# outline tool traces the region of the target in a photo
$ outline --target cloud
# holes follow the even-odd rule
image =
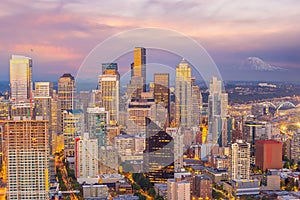
[[[300,56],[292,51],[299,48],[300,44],[298,37],[300,30],[300,25],[298,21],[300,17],[300,1],[294,0],[279,1],[263,0],[254,0],[249,2],[226,0],[213,0],[209,1],[203,0],[136,0],[116,1],[94,0],[87,1],[83,0],[30,0],[26,1],[10,0],[3,0],[0,9],[0,35],[0,59],[1,63],[7,63],[11,54],[18,52],[27,53],[33,48],[36,55],[43,65],[50,66],[52,61],[58,63],[71,65],[75,68],[79,66],[82,60],[94,46],[110,36],[125,30],[141,27],[159,27],[173,29],[189,36],[201,43],[217,61],[220,66],[233,65],[245,57],[252,56],[258,56],[266,58],[269,62],[280,63],[287,63],[288,67],[298,66],[299,61],[295,56]]]
[[[59,46],[43,45],[22,44],[17,44],[17,45],[13,47],[12,51],[17,53],[24,54],[28,53],[30,50],[30,52],[33,56],[40,57],[42,60],[47,61],[51,61],[55,60],[59,61],[68,60],[72,60],[77,59],[83,57],[71,49]]]

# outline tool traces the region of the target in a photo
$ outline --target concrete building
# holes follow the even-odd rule
[[[48,192],[49,190],[49,152],[48,129],[48,122],[45,120],[11,120],[5,121],[4,132],[4,139],[5,137],[4,145],[5,151],[4,151],[7,174],[7,199],[47,199],[49,196]]]
[[[193,192],[193,197],[197,198],[196,199],[200,198],[205,199],[212,199],[212,181],[208,176],[202,175],[196,175],[193,179],[193,186],[192,190]]]
[[[119,119],[119,106],[120,98],[119,100],[120,92],[120,76],[118,70],[117,64],[115,63],[104,63],[102,67],[104,69],[103,74],[99,76],[98,81],[98,90],[100,91],[101,95],[101,107],[105,108],[105,110],[109,112],[110,125],[115,125],[118,123]]]
[[[192,125],[198,127],[200,126],[200,119],[202,111],[202,95],[200,89],[196,84],[195,82],[195,78],[192,78]]]
[[[248,180],[250,177],[250,144],[244,142],[240,140],[237,140],[237,142],[231,145],[230,154],[229,158],[230,158],[229,176],[231,180]]]
[[[167,194],[167,200],[190,200],[191,198],[190,191],[191,189],[190,182],[184,180],[172,179],[168,179],[167,184],[168,191]]]
[[[58,125],[58,132],[61,133],[62,133],[64,128],[63,125],[63,112],[67,110],[73,110],[74,108],[74,101],[75,85],[75,81],[74,77],[70,74],[66,73],[61,76],[58,81],[58,101],[59,105],[58,116],[58,121],[60,122]]]
[[[90,178],[97,177],[98,175],[98,140],[96,139],[90,139],[88,133],[84,133],[84,137],[78,137],[75,139],[76,143],[75,162],[75,169],[76,177],[79,178]]]
[[[255,159],[255,165],[258,167],[263,170],[270,169],[281,169],[282,167],[282,143],[278,141],[272,140],[261,140],[256,142]]]
[[[297,163],[300,161],[300,130],[299,130],[293,134],[292,137],[290,147],[291,160],[292,158],[296,164]]]
[[[227,114],[228,98],[228,94],[224,92],[223,91],[222,81],[217,79],[218,78],[214,77],[210,83],[209,87],[208,108],[208,142],[211,143],[216,144],[218,143],[220,147],[227,146],[228,142],[227,131]]]
[[[66,158],[70,157],[75,158],[75,138],[82,135],[83,133],[84,121],[83,114],[82,110],[65,110],[63,113],[63,128],[64,148],[64,154]]]
[[[258,195],[260,191],[259,181],[256,179],[254,180],[233,180],[229,182],[225,182],[223,185],[224,190],[231,194],[235,197],[245,196],[249,196]]]
[[[109,119],[109,111],[106,111],[105,108],[99,107],[89,107],[91,108],[87,108],[87,116],[88,114],[87,121],[88,121],[87,125],[87,129],[90,135],[90,138],[94,138],[98,139],[98,146],[99,148],[106,145],[107,143],[107,141],[106,130],[110,120]]]
[[[84,185],[82,186],[83,190],[83,197],[85,200],[92,199],[107,199],[109,195],[108,191],[109,189],[107,185],[95,184],[93,185]]]
[[[183,153],[184,155],[183,139],[184,135],[181,133],[181,129],[175,128],[170,128],[170,127],[166,129],[166,133],[170,135],[173,139],[173,143],[174,161],[174,171],[176,172],[180,172],[183,168]]]

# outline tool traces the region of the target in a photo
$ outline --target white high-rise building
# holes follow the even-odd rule
[[[84,137],[78,137],[74,140],[76,140],[76,154],[75,159],[76,165],[75,170],[76,168],[76,177],[79,178],[94,178],[98,176],[98,140],[96,139],[90,139],[89,137],[89,133],[84,133]]]
[[[222,88],[222,81],[217,79],[216,77],[213,77],[213,79],[210,83],[209,89],[208,106],[208,142],[211,143],[216,144],[218,143],[220,147],[224,146],[227,146],[227,114],[228,98],[228,94],[223,92]]]
[[[189,200],[191,199],[190,194],[190,182],[183,180],[172,179],[168,179],[167,184],[167,200]]]
[[[192,99],[192,85],[191,68],[187,62],[183,59],[176,68],[176,81],[175,90],[176,116],[176,122],[180,127],[191,128],[192,124],[192,104],[193,106]]]
[[[13,101],[17,103],[24,102],[28,102],[31,97],[32,87],[32,60],[31,58],[19,55],[12,55],[11,59],[10,60],[10,96]]]
[[[183,139],[184,135],[182,133],[180,128],[170,128],[170,127],[166,129],[166,132],[171,136],[172,136],[174,144],[174,150],[173,148],[174,156],[174,171],[176,172],[180,172],[183,167],[183,153],[184,155]]]
[[[240,140],[239,140],[235,143],[231,144],[230,153],[230,159],[229,176],[231,180],[248,180],[250,177],[250,150],[251,146],[250,143],[247,143]]]
[[[4,152],[7,172],[7,199],[11,200],[22,199],[49,199],[49,149],[48,126],[48,122],[45,120],[12,120],[10,121],[5,121],[4,135],[5,141],[4,140],[5,154]]]

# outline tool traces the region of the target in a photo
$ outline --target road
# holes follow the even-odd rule
[[[69,180],[69,179],[66,167],[63,163],[63,157],[57,157],[59,158],[55,160],[57,161],[56,165],[60,171],[62,175],[62,178],[64,183],[67,188],[68,191],[73,191],[72,185],[70,181]],[[70,196],[71,200],[78,200],[78,197],[73,193],[71,193]]]

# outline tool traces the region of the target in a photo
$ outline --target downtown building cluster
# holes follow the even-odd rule
[[[212,199],[212,184],[222,184],[228,194],[235,196],[258,195],[263,181],[251,177],[251,165],[263,170],[270,169],[282,169],[282,143],[267,137],[261,137],[256,133],[265,125],[248,120],[240,124],[231,117],[228,108],[228,96],[221,81],[214,76],[208,86],[209,95],[207,103],[203,103],[201,91],[192,73],[192,67],[184,58],[176,67],[175,83],[171,83],[169,73],[154,73],[153,82],[147,84],[146,69],[146,48],[136,46],[133,53],[133,62],[130,66],[131,77],[125,92],[121,94],[120,75],[117,63],[100,63],[97,87],[91,91],[76,91],[76,80],[71,74],[65,73],[57,80],[57,85],[50,82],[32,82],[32,58],[13,55],[10,61],[10,94],[1,100],[0,113],[2,169],[6,171],[7,195],[8,199],[46,199],[56,192],[56,167],[54,156],[63,153],[63,157],[70,168],[74,170],[76,179],[82,185],[84,198],[113,198],[113,194],[125,195],[134,193],[132,187],[124,174],[141,173],[151,182],[157,194],[169,200],[201,199]],[[236,127],[241,127],[242,135],[235,134]],[[273,174],[265,178],[266,183],[269,177],[277,180],[278,176]]]

